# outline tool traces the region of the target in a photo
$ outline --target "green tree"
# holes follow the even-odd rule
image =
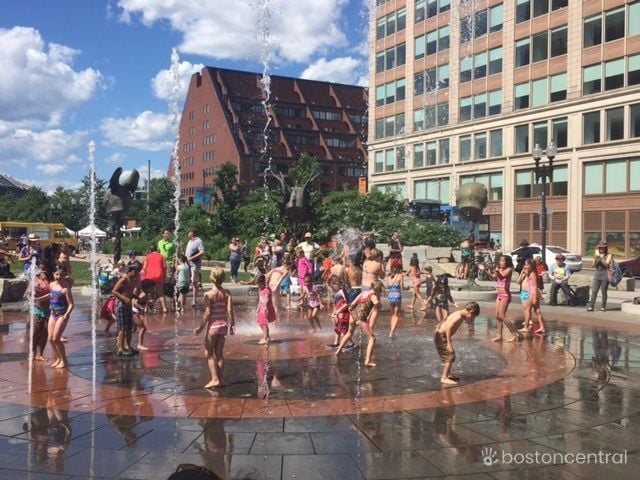
[[[46,194],[40,188],[33,186],[27,192],[16,200],[12,213],[13,218],[9,219],[18,221],[45,222],[50,220],[50,214],[49,207],[50,203]]]
[[[128,214],[128,219],[134,219],[140,222],[142,236],[149,239],[156,238],[165,228],[173,232],[174,226],[175,214],[175,210],[173,202],[173,197],[175,190],[175,185],[168,178],[156,178],[150,180],[149,187],[149,198],[145,195],[134,200]]]
[[[246,191],[246,188],[243,182],[238,182],[238,171],[236,166],[230,163],[223,163],[217,170],[214,182],[213,197],[212,201],[221,230],[221,234],[229,238],[235,234],[237,226],[237,218],[236,211],[240,206]]]
[[[78,222],[82,229],[89,224],[90,209],[89,208],[91,197],[91,187],[90,175],[85,175],[81,182],[81,186],[77,192],[80,203],[85,207],[78,210]],[[95,193],[96,215],[95,222],[98,227],[102,229],[106,229],[109,221],[103,202],[104,194],[106,190],[107,180],[99,179],[94,174],[95,184]]]
[[[280,192],[262,187],[251,193],[247,201],[237,212],[237,232],[245,239],[255,239],[264,234],[283,232],[285,227],[283,218],[280,212],[280,206],[283,200]]]

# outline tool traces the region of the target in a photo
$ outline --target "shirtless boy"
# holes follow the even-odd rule
[[[468,302],[462,310],[455,311],[446,318],[443,322],[438,325],[434,334],[434,341],[437,352],[444,364],[443,371],[441,378],[441,383],[445,385],[456,385],[459,379],[451,375],[451,369],[456,357],[452,342],[452,338],[463,322],[472,322],[480,312],[479,305],[475,302]]]
[[[117,355],[126,357],[134,355],[137,352],[130,348],[133,325],[133,313],[132,306],[136,288],[138,284],[138,268],[134,265],[129,265],[125,276],[119,279],[111,293],[116,297],[115,308],[114,308],[117,320]]]

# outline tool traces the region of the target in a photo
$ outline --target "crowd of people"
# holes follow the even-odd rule
[[[247,245],[234,236],[229,243],[229,263],[232,283],[251,283],[257,288],[256,321],[262,333],[258,345],[268,345],[271,340],[270,328],[285,308],[303,309],[311,334],[322,330],[321,310],[331,310],[333,341],[326,347],[334,349],[336,357],[356,347],[352,339],[358,327],[367,338],[364,366],[375,367],[376,325],[385,290],[391,312],[389,337],[394,339],[400,326],[403,291],[411,290],[410,310],[433,314],[436,322],[435,347],[444,364],[441,378],[442,384],[454,384],[458,381],[451,371],[455,358],[452,338],[463,322],[471,322],[481,312],[478,304],[472,301],[463,306],[455,302],[449,284],[449,274],[434,276],[432,266],[421,267],[417,254],[411,257],[406,271],[403,264],[403,244],[397,232],[391,236],[386,258],[377,246],[373,233],[348,236],[338,245],[322,249],[308,231],[300,242],[286,234],[262,237],[250,256]],[[235,320],[231,290],[223,287],[225,270],[216,266],[210,273],[211,289],[203,293],[202,270],[206,247],[194,228],[188,230],[188,240],[183,253],[178,251],[169,231],[163,231],[161,240],[150,245],[142,262],[134,249],[130,251],[128,261],[121,260],[105,272],[104,291],[111,296],[103,305],[100,316],[107,321],[106,332],[116,323],[116,356],[129,357],[149,348],[144,344],[148,312],[156,310],[167,313],[173,303],[177,313],[184,311],[191,291],[191,307],[203,303],[204,313],[195,335],[205,331],[205,350],[211,378],[204,388],[216,388],[223,385],[225,338],[235,333]],[[508,342],[545,335],[546,329],[541,304],[544,276],[551,280],[549,303],[555,306],[559,289],[571,300],[573,293],[568,284],[571,273],[561,253],[549,270],[539,257],[535,259],[527,241],[523,239],[515,267],[509,254],[500,256],[496,268],[487,273],[496,281],[495,317],[497,321],[497,334],[492,340],[501,342],[505,325],[509,333]],[[33,333],[32,347],[35,361],[45,362],[45,345],[49,342],[53,355],[52,368],[65,368],[67,364],[63,334],[74,306],[72,291],[73,279],[70,259],[74,253],[64,244],[52,244],[43,250],[38,248],[36,237],[30,236],[17,255],[25,274],[34,278]],[[598,292],[602,291],[602,310],[606,309],[608,273],[612,260],[605,242],[600,242],[594,261],[595,272],[592,298],[588,309],[592,312]],[[519,285],[524,319],[523,327],[517,330],[507,314],[512,301],[511,284],[514,276]],[[252,280],[239,282],[239,269],[243,265],[254,264]],[[137,331],[137,345],[132,347],[132,335]],[[175,302],[167,303],[165,297],[175,296]],[[31,276],[32,265],[38,265],[38,271]]]

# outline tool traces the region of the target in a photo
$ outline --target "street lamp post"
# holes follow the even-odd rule
[[[547,222],[546,189],[547,180],[551,184],[553,180],[553,161],[557,153],[557,147],[552,139],[548,145],[546,151],[541,148],[536,142],[533,152],[533,156],[535,163],[535,168],[536,184],[541,182],[542,186],[541,198],[542,202],[541,211],[542,251],[541,255],[544,264],[546,265],[546,244]],[[541,165],[541,159],[544,154],[549,161],[548,165]]]
[[[59,202],[58,204],[51,204],[50,207],[52,216],[52,220],[54,221],[58,219],[58,217],[62,211],[62,206]]]

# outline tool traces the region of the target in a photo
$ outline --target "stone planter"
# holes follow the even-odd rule
[[[0,279],[0,302],[19,302],[23,300],[26,291],[29,283],[27,279],[22,279],[18,278],[16,279]]]

